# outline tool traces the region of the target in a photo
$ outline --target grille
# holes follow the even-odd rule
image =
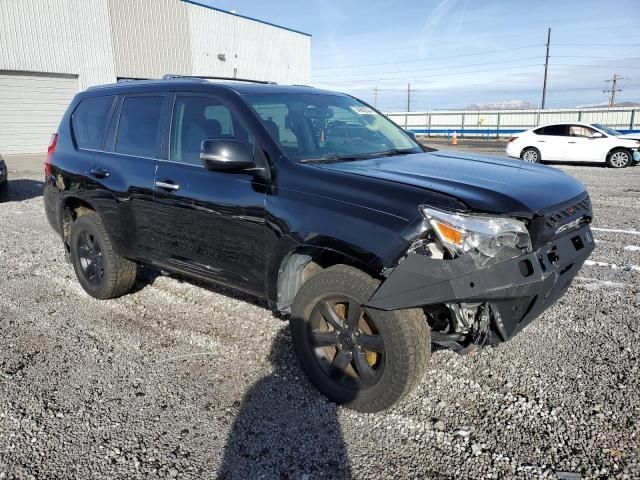
[[[569,206],[564,206],[559,209],[545,215],[545,223],[547,227],[554,228],[561,223],[564,223],[563,220],[577,217],[581,214],[591,216],[591,203],[588,195],[576,203]]]
[[[591,221],[592,213],[590,198],[586,195],[574,199],[564,204],[550,208],[548,210],[540,212],[540,215],[533,219],[529,226],[529,230],[533,247],[536,248],[551,241],[558,236],[558,230],[563,225],[582,217],[586,218],[583,223],[587,223]]]

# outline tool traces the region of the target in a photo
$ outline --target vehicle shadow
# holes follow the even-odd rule
[[[175,273],[164,273],[157,268],[141,264],[139,267],[136,282],[128,294],[133,294],[141,291],[145,288],[153,285],[159,277],[167,276],[181,283],[185,283],[205,289],[213,293],[223,295],[231,298],[249,303],[253,305],[268,309],[268,305],[267,301],[250,294],[228,287],[188,277]]]
[[[351,478],[351,470],[337,414],[337,405],[330,402],[312,387],[304,377],[293,354],[289,329],[285,327],[281,329],[273,342],[269,359],[273,367],[272,373],[255,383],[246,394],[228,437],[221,465],[215,478],[223,479],[274,478],[284,479],[303,478]]]
[[[42,196],[44,183],[40,181],[28,179],[9,179],[7,187],[8,189],[8,195],[7,202],[16,202],[38,197]]]

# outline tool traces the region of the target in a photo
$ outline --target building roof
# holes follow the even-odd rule
[[[204,0],[181,0],[183,1],[195,5],[231,15],[241,18],[257,22],[277,28],[289,31],[295,33],[311,37],[311,34],[300,31],[280,25],[269,22],[252,17],[247,16],[212,6],[204,2]]]

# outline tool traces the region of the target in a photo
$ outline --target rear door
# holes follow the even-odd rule
[[[155,198],[156,212],[154,226],[163,258],[169,268],[208,279],[262,296],[264,292],[265,260],[264,250],[265,220],[264,212],[265,190],[250,173],[213,172],[205,169],[200,159],[201,142],[206,139],[237,139],[252,145],[253,139],[232,107],[216,96],[202,93],[195,94],[179,92],[175,96],[168,135],[168,159],[159,161],[155,181]]]
[[[562,124],[558,124],[556,125],[549,125],[535,130],[536,138],[535,145],[540,151],[542,159],[545,160],[560,161],[565,160],[565,154],[567,145],[568,131],[568,125]]]
[[[607,142],[602,140],[607,137],[596,138],[592,135],[596,133],[596,130],[590,128],[582,125],[570,125],[569,130],[569,137],[566,138],[567,144],[565,152],[565,161],[586,162],[599,161],[604,158]]]
[[[111,119],[103,147],[95,153],[94,160],[89,172],[87,183],[87,193],[99,212],[114,242],[119,246],[122,255],[141,260],[152,260],[158,256],[158,242],[154,235],[156,231],[152,226],[154,216],[153,185],[157,160],[161,147],[161,121],[168,106],[168,93],[150,93],[120,96]]]

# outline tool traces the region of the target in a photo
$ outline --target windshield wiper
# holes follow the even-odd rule
[[[353,154],[330,154],[320,157],[299,160],[303,163],[330,163],[344,161],[353,161],[370,159],[375,158],[416,153],[413,148],[411,149],[390,149],[385,151],[369,153],[370,154],[361,154],[357,155]]]
[[[367,159],[372,157],[365,155],[360,155],[346,154],[342,155],[338,154],[329,154],[321,157],[312,158],[304,159],[300,160],[301,163],[330,163],[344,161],[351,161]]]

